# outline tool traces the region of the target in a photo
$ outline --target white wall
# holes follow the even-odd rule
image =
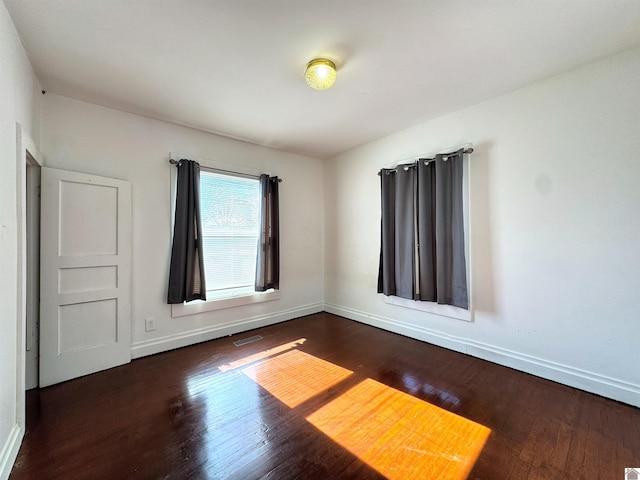
[[[325,162],[325,300],[329,311],[640,406],[640,160],[640,50],[634,50],[442,117],[337,156]],[[471,141],[476,149],[470,160],[471,263],[474,321],[470,323],[386,304],[376,292],[380,219],[378,170],[387,163]]]
[[[323,310],[322,181],[322,162],[315,159],[289,154],[146,118],[52,94],[43,96],[41,150],[45,159],[45,166],[124,179],[132,182],[133,236],[132,263],[132,352],[134,357],[145,355],[316,312]],[[280,176],[281,226],[281,299],[190,316],[172,318],[166,298],[171,236],[170,172],[173,167],[168,163],[170,151],[250,168]],[[144,317],[156,317],[157,331],[145,333],[144,329]]]
[[[34,75],[22,45],[4,4],[0,1],[0,479],[7,479],[24,433],[24,392],[23,363],[24,359],[23,316],[24,312],[21,286],[23,273],[21,258],[22,222],[18,197],[22,190],[18,185],[22,174],[22,155],[17,150],[17,123],[23,132],[36,140],[39,134],[38,121],[38,93],[40,86]]]

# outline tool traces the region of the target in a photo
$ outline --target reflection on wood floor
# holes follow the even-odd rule
[[[628,406],[535,377],[328,314],[318,314],[258,330],[140,359],[124,366],[40,390],[29,391],[27,397],[27,433],[10,479],[261,479],[494,479],[623,478],[624,468],[640,463],[640,409]],[[237,348],[232,341],[257,334],[264,339]]]

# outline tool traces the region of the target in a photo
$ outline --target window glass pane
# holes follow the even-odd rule
[[[253,292],[257,242],[259,227],[259,182],[255,179],[232,176],[201,170],[201,207],[203,234],[203,244],[207,291],[234,291],[248,286]]]

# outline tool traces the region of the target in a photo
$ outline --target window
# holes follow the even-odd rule
[[[416,162],[400,164],[393,168],[382,168],[381,173],[382,214],[381,229],[381,250],[378,283],[378,292],[383,293],[385,303],[401,306],[469,321],[471,317],[467,279],[469,275],[466,259],[468,255],[468,170],[463,155],[472,151],[462,149],[448,154],[439,154],[432,158],[421,158]]]
[[[256,261],[256,252],[260,222],[260,206],[259,183],[257,179],[223,174],[201,168],[200,177],[200,188],[203,247],[207,292],[207,300],[213,300],[254,293]]]
[[[172,316],[176,317],[277,299],[280,295],[278,290],[255,291],[257,251],[261,225],[261,191],[259,173],[249,169],[207,161],[197,160],[200,165],[200,205],[203,247],[203,255],[206,284],[206,301],[193,301],[181,304],[172,304]],[[176,169],[172,169],[172,209],[175,205]],[[178,160],[177,156],[172,155],[172,159]]]

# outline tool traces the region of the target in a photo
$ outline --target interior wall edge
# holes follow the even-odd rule
[[[412,338],[488,361],[565,385],[638,407],[640,407],[640,385],[633,384],[592,372],[587,371],[491,345],[461,337],[449,335],[413,324],[409,324],[386,317],[334,304],[325,303],[324,311]]]
[[[321,301],[314,303],[263,315],[240,319],[225,323],[165,336],[160,338],[132,343],[131,348],[131,357],[134,359],[196,344],[274,324],[321,312],[324,310],[324,305]]]
[[[20,448],[25,431],[17,422],[12,429],[0,453],[0,480],[7,480],[9,477]]]

